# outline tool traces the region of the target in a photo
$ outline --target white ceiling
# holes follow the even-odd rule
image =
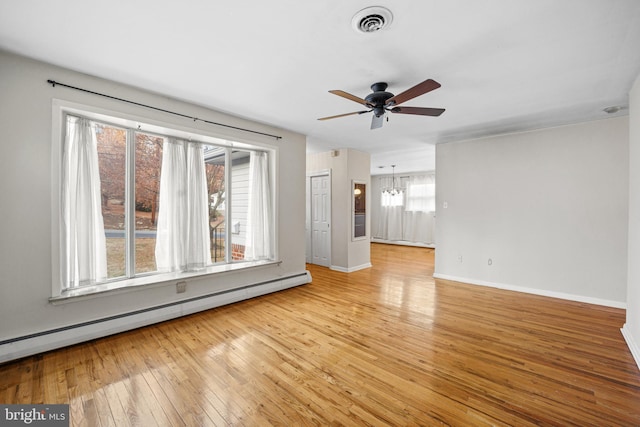
[[[1,0],[0,5],[0,48],[24,55],[306,134],[309,152],[350,147],[372,154],[372,174],[390,173],[390,164],[397,164],[396,173],[435,169],[434,144],[483,136],[610,117],[601,109],[614,105],[627,106],[627,94],[640,69],[640,0],[348,0],[301,1],[297,0],[205,0],[113,0],[101,2],[82,0]],[[374,82],[386,81],[392,94],[401,92],[428,78],[438,81],[442,87],[402,105],[447,108],[440,118],[392,114],[382,129],[370,130],[371,113],[323,121],[316,118],[363,110],[361,105],[326,92],[338,88],[364,99]],[[387,29],[371,34],[356,33],[350,24],[354,14],[367,6],[385,6],[393,12],[393,22]]]

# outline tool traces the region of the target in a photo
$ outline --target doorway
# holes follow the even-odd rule
[[[308,201],[307,206],[307,219],[308,223],[307,242],[307,262],[321,266],[330,267],[331,261],[331,178],[330,173],[326,172],[312,175],[308,177],[307,197]]]

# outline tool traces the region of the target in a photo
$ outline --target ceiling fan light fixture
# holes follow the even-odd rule
[[[392,13],[386,8],[378,6],[373,6],[361,10],[354,15],[352,19],[352,28],[357,32],[366,34],[379,31],[389,26],[393,19]]]
[[[396,196],[402,193],[402,188],[398,188],[396,187],[395,174],[395,169],[396,165],[391,165],[392,169],[392,183],[391,187],[388,187],[383,190],[383,193],[386,193],[392,196]]]

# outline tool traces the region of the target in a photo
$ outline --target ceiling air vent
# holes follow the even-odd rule
[[[387,8],[375,6],[366,8],[356,13],[352,20],[352,26],[355,31],[362,33],[373,33],[387,27],[391,24],[393,17],[392,13]]]

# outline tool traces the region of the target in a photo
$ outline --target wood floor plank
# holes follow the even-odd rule
[[[372,244],[372,268],[348,274],[309,264],[314,281],[310,284],[90,342],[0,365],[0,403],[70,403],[72,425],[109,426],[302,425],[369,426],[430,425],[479,426],[640,426],[640,374],[619,330],[626,320],[624,310],[433,279],[434,249]]]

